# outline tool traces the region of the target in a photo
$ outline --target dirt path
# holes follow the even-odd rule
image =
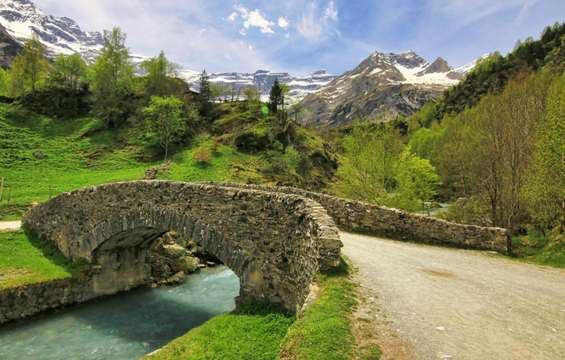
[[[388,339],[397,338],[394,342],[411,353],[410,359],[511,359],[560,360],[565,359],[565,271],[521,263],[482,252],[452,249],[392,241],[365,236],[342,233],[344,252],[359,269],[358,276],[363,291],[373,308],[368,310],[375,320],[375,329],[387,327],[390,334],[385,334],[385,358]],[[387,358],[396,358],[393,354]]]
[[[0,232],[4,232],[13,231],[19,230],[21,226],[21,221],[0,221]]]

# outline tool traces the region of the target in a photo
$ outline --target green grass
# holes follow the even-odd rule
[[[5,181],[4,193],[0,202],[0,220],[17,219],[30,204],[43,202],[63,192],[74,190],[82,187],[120,181],[141,180],[148,168],[158,166],[161,162],[143,162],[139,160],[148,151],[139,139],[141,130],[133,127],[116,130],[100,130],[101,122],[96,118],[88,118],[69,120],[58,120],[36,115],[13,106],[0,105],[0,175]],[[202,145],[211,144],[213,140],[208,136],[202,135],[193,140],[186,148],[182,149],[172,157],[173,163],[169,173],[161,176],[160,179],[183,181],[235,181],[234,166],[255,161],[253,156],[239,153],[231,146],[221,145],[209,163],[205,165],[199,165],[192,158],[195,149]]]
[[[52,248],[43,244],[36,240],[29,238],[24,232],[18,232],[0,233],[0,289],[10,288],[30,284],[71,277],[79,272],[83,269],[83,265],[70,263],[59,253]]]
[[[244,307],[232,313],[216,317],[172,342],[148,358],[154,360],[185,359],[206,360],[219,359],[234,360],[238,359],[271,360],[280,359],[337,360],[353,358],[358,352],[352,332],[351,316],[357,304],[356,295],[356,287],[349,278],[349,266],[343,261],[338,269],[317,276],[320,289],[320,295],[297,320],[286,313],[264,306]],[[380,357],[380,349],[376,346],[372,346],[359,353],[359,358],[376,360]]]
[[[251,359],[256,360],[271,360],[276,359],[280,345],[294,319],[289,315],[266,306],[258,305],[244,308],[232,313],[218,316],[212,319],[201,326],[192,330],[186,335],[175,340],[167,345],[158,352],[146,358],[153,359],[173,360],[175,359],[208,360],[216,359],[229,360]]]
[[[284,342],[280,355],[281,359],[337,360],[350,359],[355,350],[355,342],[351,327],[351,316],[357,304],[355,286],[349,278],[349,267],[343,259],[341,265],[337,270],[320,275],[318,280],[321,288],[320,296],[290,328]]]

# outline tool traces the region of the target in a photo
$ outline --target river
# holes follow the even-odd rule
[[[131,292],[73,307],[21,323],[10,325],[0,328],[0,359],[5,360],[71,360],[122,360],[136,359],[159,348],[216,315],[235,309],[235,298],[239,291],[239,280],[235,274],[224,266],[205,270],[190,276],[184,284],[173,288],[139,289]]]

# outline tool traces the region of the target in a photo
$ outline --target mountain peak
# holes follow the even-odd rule
[[[446,73],[451,71],[452,69],[447,62],[447,61],[440,57],[438,57],[432,64],[427,67],[425,67],[427,68],[418,74],[421,75],[437,73]]]
[[[103,42],[102,34],[98,32],[84,32],[74,20],[67,17],[58,17],[47,15],[35,6],[33,2],[28,0],[0,0],[0,23],[12,37],[21,43],[33,36],[37,36],[40,41],[46,46],[48,55],[80,53],[86,60],[93,60],[102,46]]]

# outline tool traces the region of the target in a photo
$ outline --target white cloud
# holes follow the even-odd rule
[[[338,11],[335,5],[334,1],[330,1],[328,5],[324,11],[324,17],[327,19],[334,20],[332,21],[337,21],[338,17]]]
[[[284,17],[279,17],[278,22],[278,26],[283,29],[287,29],[289,25],[289,21]]]
[[[320,10],[316,2],[313,1],[308,4],[297,26],[299,33],[305,38],[312,41],[320,41],[323,37],[332,33],[336,33],[334,26],[338,19],[338,12],[336,7],[334,1],[330,1],[326,7]]]
[[[235,22],[237,20],[238,16],[239,16],[237,12],[233,12],[227,17],[228,21],[233,22]]]
[[[236,10],[239,14],[243,20],[243,26],[247,29],[254,27],[258,28],[262,33],[267,34],[273,34],[274,32],[273,27],[276,25],[271,21],[267,20],[260,11],[257,9],[250,11],[244,7],[240,5],[236,5]]]

